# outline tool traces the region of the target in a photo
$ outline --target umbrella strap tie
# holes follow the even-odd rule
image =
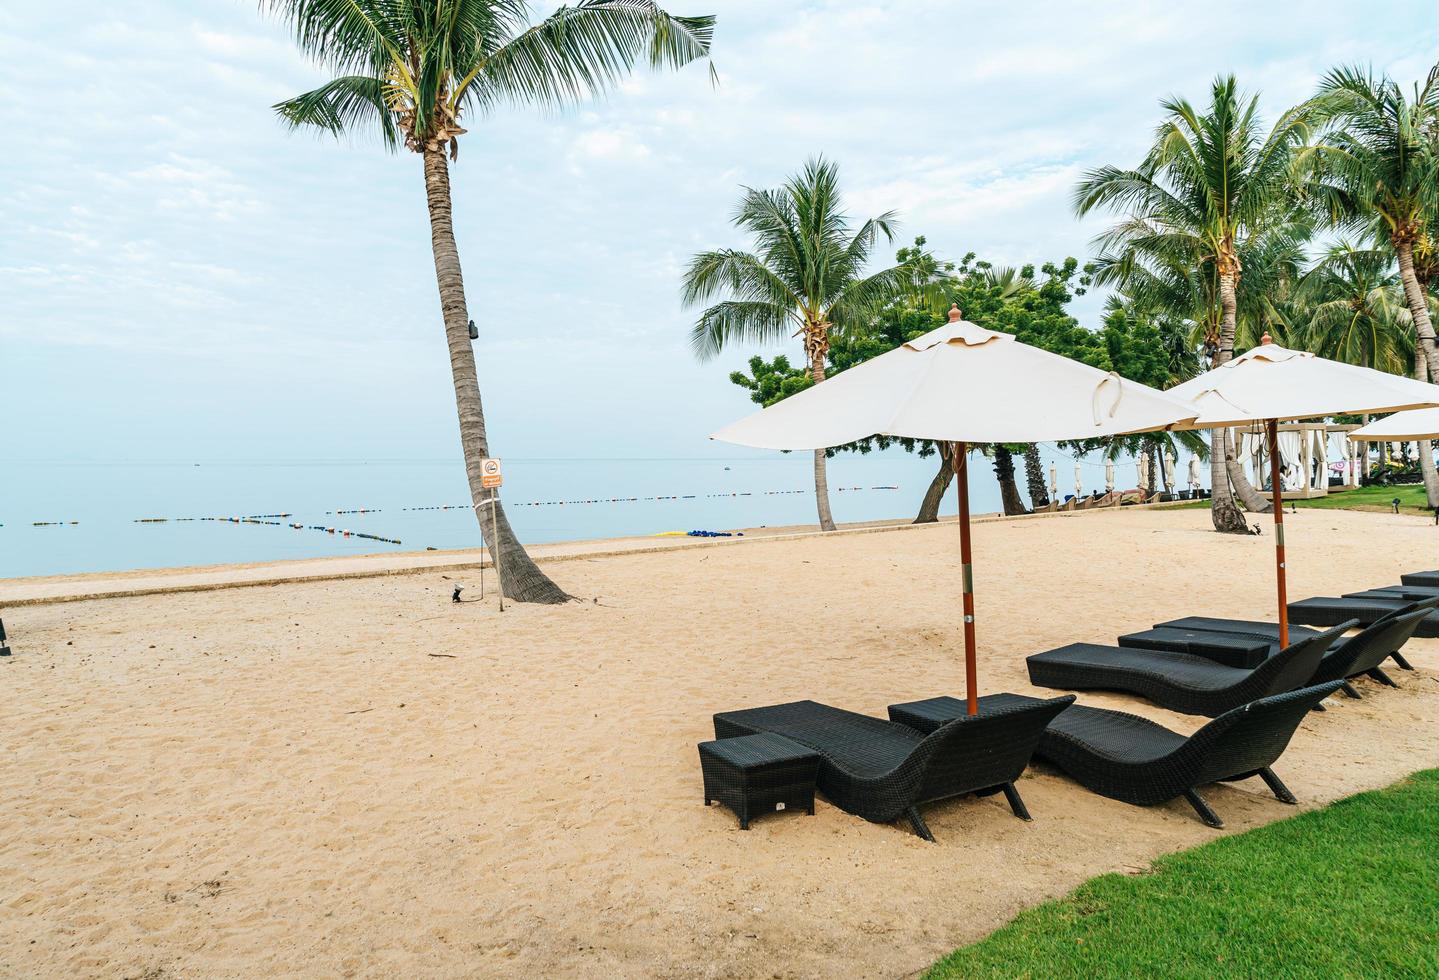
[[[1117,411],[1122,393],[1121,385],[1122,379],[1116,372],[1110,371],[1103,380],[1101,380],[1094,390],[1092,398],[1092,405],[1093,421],[1096,426],[1102,424],[1105,418],[1112,418]],[[1115,395],[1107,413],[1102,413],[1100,406],[1100,397],[1106,386],[1112,382],[1115,387]]]

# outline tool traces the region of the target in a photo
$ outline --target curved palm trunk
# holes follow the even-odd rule
[[[1032,509],[1038,510],[1049,505],[1049,494],[1045,483],[1040,453],[1037,445],[1032,443],[1027,445],[1024,456],[1026,482]]]
[[[948,443],[942,442],[938,444],[940,462],[938,470],[923,498],[917,515],[913,523],[917,524],[937,522],[939,509],[945,493],[953,478],[952,454]]]
[[[1439,352],[1424,290],[1420,283],[1414,266],[1412,244],[1400,242],[1395,245],[1406,302],[1410,310],[1416,333],[1416,352],[1415,377],[1422,381],[1433,379],[1439,380]],[[1421,471],[1429,507],[1439,507],[1439,474],[1436,470],[1432,441],[1422,440],[1417,443]]]
[[[1424,292],[1418,280],[1414,264],[1412,242],[1395,242],[1395,249],[1405,296],[1414,324],[1418,349],[1424,354],[1429,378],[1439,379],[1439,348],[1436,344],[1435,332],[1429,312]]]
[[[1419,457],[1419,465],[1429,508],[1439,508],[1439,470],[1436,470],[1433,441],[1425,439],[1416,441],[1416,447]],[[1430,376],[1426,359],[1422,351],[1416,349],[1414,376],[1418,381],[1429,381]]]
[[[827,481],[826,450],[817,448],[814,452],[814,475],[816,499],[819,523],[822,531],[834,531],[836,527],[831,511]],[[825,379],[824,353],[820,351],[811,357],[810,371],[813,382],[817,384]]]
[[[432,248],[454,384],[461,444],[473,503],[484,535],[487,549],[500,579],[504,595],[521,602],[561,603],[571,599],[537,567],[516,538],[499,501],[498,491],[481,487],[480,460],[490,455],[473,351],[468,330],[468,316],[460,263],[452,225],[451,200],[447,163],[443,150],[426,149],[423,153],[425,185],[432,232]]]
[[[994,451],[994,468],[1001,491],[1003,511],[1006,516],[1022,515],[1028,512],[1020,497],[1015,479],[1015,470],[1012,452],[1004,445],[996,445]]]
[[[1238,439],[1233,429],[1226,430],[1226,468],[1233,491],[1246,511],[1253,513],[1268,513],[1272,511],[1272,500],[1259,492],[1249,480],[1246,471],[1237,456]]]
[[[1248,528],[1231,492],[1227,466],[1229,441],[1225,429],[1213,429],[1211,434],[1211,516],[1214,528],[1223,533],[1248,533]],[[1217,367],[1227,362],[1233,355],[1237,316],[1236,275],[1231,271],[1220,275],[1219,282],[1222,314],[1219,343],[1212,366]]]

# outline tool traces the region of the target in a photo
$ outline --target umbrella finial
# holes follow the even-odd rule
[[[1272,337],[1267,332],[1262,335],[1261,340],[1261,345],[1269,345],[1273,343]]]
[[[951,323],[960,321],[962,317],[962,312],[956,303],[952,303],[948,316]]]

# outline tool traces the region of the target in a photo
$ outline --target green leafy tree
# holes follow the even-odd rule
[[[875,312],[913,286],[913,274],[897,266],[868,274],[869,259],[880,236],[891,241],[897,217],[891,211],[864,221],[854,230],[843,210],[836,165],[818,157],[807,161],[801,172],[773,191],[746,188],[732,220],[753,238],[754,250],[716,249],[694,256],[683,279],[682,296],[686,306],[706,304],[691,331],[692,346],[700,359],[710,358],[734,343],[772,344],[800,336],[810,378],[815,384],[824,381],[829,350],[834,339],[861,329]],[[814,452],[814,475],[819,520],[822,530],[834,530],[827,486],[826,451]]]
[[[436,276],[455,391],[461,444],[474,507],[505,594],[519,601],[562,602],[570,598],[539,570],[516,539],[496,491],[482,486],[481,461],[491,453],[469,332],[469,317],[452,218],[449,168],[469,121],[503,105],[557,107],[612,88],[638,64],[675,69],[708,56],[715,18],[672,16],[648,0],[581,0],[534,24],[524,0],[262,0],[262,7],[288,22],[300,47],[336,76],[325,85],[274,106],[290,127],[318,129],[338,136],[367,126],[378,133],[389,150],[407,149],[421,156]]]
[[[1242,96],[1232,75],[1215,80],[1208,109],[1201,111],[1182,98],[1164,101],[1165,117],[1145,158],[1136,169],[1105,167],[1089,172],[1077,188],[1073,202],[1080,216],[1102,208],[1121,214],[1123,220],[1097,239],[1101,251],[1118,259],[1111,264],[1113,279],[1122,285],[1137,267],[1144,271],[1135,278],[1165,280],[1186,269],[1195,271],[1180,278],[1202,295],[1207,265],[1212,264],[1218,311],[1213,342],[1213,367],[1229,361],[1235,348],[1244,244],[1267,232],[1293,224],[1292,163],[1311,133],[1308,107],[1286,112],[1270,130],[1263,129],[1256,98]],[[1216,530],[1242,534],[1248,529],[1229,489],[1222,430],[1216,430],[1211,472],[1213,489],[1211,511]]]

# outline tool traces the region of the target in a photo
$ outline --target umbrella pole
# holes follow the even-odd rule
[[[960,441],[953,444],[953,465],[958,498],[963,586],[963,602],[967,701],[967,714],[974,715],[978,714],[977,699],[977,669],[971,544],[969,495],[967,465],[967,442]]]
[[[1281,474],[1277,440],[1278,432],[1278,419],[1267,420],[1267,437],[1270,461],[1272,502],[1275,528],[1278,613],[1281,649],[1289,645],[1289,630],[1287,606],[1286,561]]]

